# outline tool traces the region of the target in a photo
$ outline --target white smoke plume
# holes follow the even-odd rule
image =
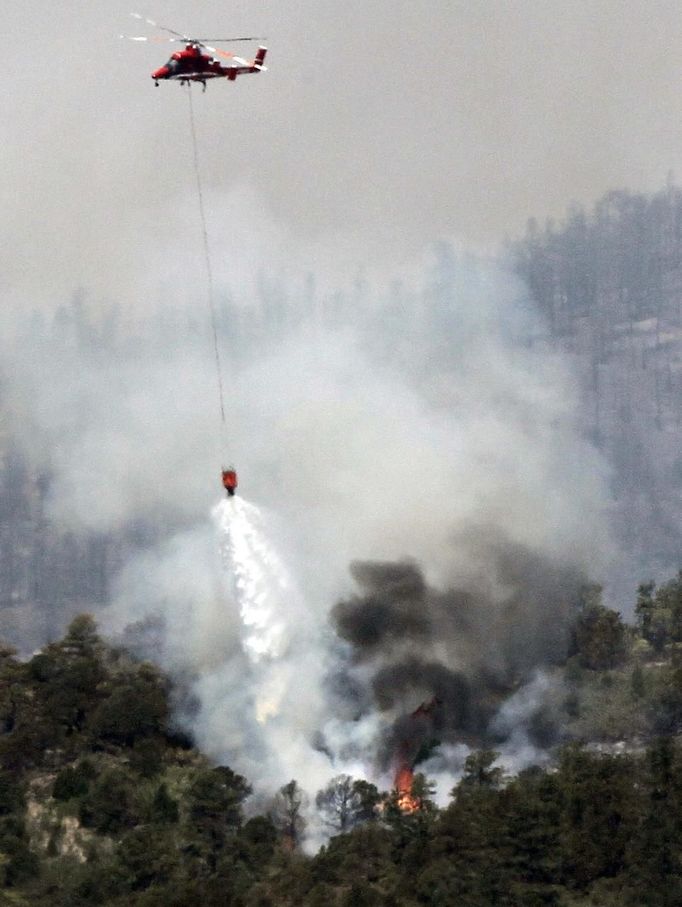
[[[523,769],[533,765],[543,765],[549,761],[549,749],[545,744],[554,740],[542,740],[542,729],[533,728],[532,724],[541,716],[544,708],[548,709],[549,714],[556,714],[554,699],[562,692],[563,686],[557,678],[540,669],[529,681],[515,693],[506,699],[491,723],[490,729],[493,734],[497,734],[502,741],[500,763],[509,774],[516,774]],[[556,737],[556,729],[550,728],[549,733],[551,737]]]
[[[505,539],[541,560],[600,577],[610,558],[605,463],[580,433],[574,383],[567,363],[557,355],[536,352],[521,341],[534,330],[534,315],[522,306],[522,289],[504,266],[458,254],[444,244],[393,283],[356,285],[337,294],[318,293],[306,279],[274,281],[252,305],[227,306],[219,332],[226,372],[229,454],[240,472],[240,497],[215,505],[221,459],[210,343],[204,312],[171,297],[154,313],[121,316],[112,329],[97,305],[28,331],[20,318],[6,346],[4,391],[13,431],[31,457],[38,438],[52,476],[46,504],[56,525],[125,531],[140,524],[151,528],[143,545],[128,553],[113,585],[112,602],[99,616],[105,629],[161,663],[188,693],[178,711],[201,747],[267,792],[296,777],[312,792],[342,771],[390,784],[391,772],[377,755],[396,718],[418,707],[419,683],[400,687],[386,711],[371,706],[372,671],[361,663],[346,671],[352,649],[336,635],[329,612],[356,591],[348,569],[352,561],[396,562],[409,557],[440,604],[431,615],[442,614],[448,589],[481,581],[484,587],[469,617],[485,646],[486,621],[500,627],[500,609],[519,592],[519,576],[487,569],[492,537]],[[474,664],[450,638],[454,623],[435,623],[431,654],[455,673]],[[515,635],[536,642],[543,618],[532,608],[532,620]]]

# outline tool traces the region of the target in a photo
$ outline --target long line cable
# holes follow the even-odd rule
[[[218,388],[221,419],[223,427],[226,423],[224,401],[224,394],[221,363],[219,350],[214,295],[214,288],[203,194],[200,172],[191,85],[188,84],[189,111],[193,153],[193,160],[202,229],[207,281],[207,291],[213,339]]]

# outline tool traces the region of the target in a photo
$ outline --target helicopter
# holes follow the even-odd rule
[[[233,81],[240,75],[264,71],[268,68],[263,65],[267,51],[267,47],[259,46],[255,59],[247,60],[232,53],[211,46],[205,42],[226,43],[263,40],[255,37],[215,38],[194,38],[158,24],[152,20],[135,13],[130,13],[134,17],[161,31],[167,32],[170,36],[137,36],[121,35],[122,38],[143,42],[158,42],[181,43],[185,45],[183,49],[176,51],[164,65],[150,74],[157,88],[160,81],[178,81],[182,84],[193,82],[201,83],[205,91],[208,79],[223,78]],[[211,55],[215,55],[231,60],[229,64],[223,65]]]

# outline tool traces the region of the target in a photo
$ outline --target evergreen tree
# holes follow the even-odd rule
[[[571,652],[576,654],[582,666],[591,670],[608,670],[616,667],[624,661],[627,650],[627,633],[619,613],[607,608],[598,602],[590,602],[579,615],[574,626]]]
[[[561,845],[564,877],[572,885],[583,889],[600,877],[614,877],[623,872],[625,865],[625,854],[636,824],[637,808],[637,796],[632,782],[634,761],[631,757],[615,757],[595,755],[575,746],[569,746],[561,753],[559,777],[563,801],[561,819]]]
[[[270,810],[270,817],[275,826],[279,830],[289,847],[295,848],[300,844],[306,823],[302,814],[308,803],[308,797],[295,780],[292,780],[280,788],[272,803]]]
[[[638,629],[642,637],[652,644],[654,643],[654,617],[655,607],[654,598],[655,582],[648,582],[650,583],[640,584],[637,591],[637,598],[635,608],[635,613]]]
[[[166,783],[162,783],[158,786],[151,805],[150,818],[153,823],[164,825],[177,823],[179,818],[179,810],[177,801],[169,794]]]
[[[251,787],[243,776],[237,774],[227,767],[219,767],[200,771],[188,791],[189,815],[201,853],[211,871],[215,870],[219,853],[229,837],[235,834],[241,825],[243,817],[242,804],[251,792]]]
[[[675,743],[669,738],[659,738],[647,751],[641,786],[643,801],[638,824],[627,852],[627,873],[632,891],[630,898],[632,904],[648,903],[669,907],[682,903],[682,767]]]

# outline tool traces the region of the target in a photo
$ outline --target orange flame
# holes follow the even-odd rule
[[[414,775],[412,768],[408,765],[403,764],[396,773],[394,785],[398,793],[397,804],[402,811],[408,813],[415,812],[419,807],[419,803],[411,794]]]
[[[413,813],[423,808],[423,803],[421,799],[413,796],[412,791],[414,776],[413,766],[419,747],[419,743],[423,742],[427,732],[433,725],[437,711],[442,705],[442,701],[436,695],[430,700],[423,702],[409,716],[412,721],[411,741],[405,738],[399,748],[397,761],[398,765],[394,781],[394,787],[398,794],[397,805],[404,813]]]

